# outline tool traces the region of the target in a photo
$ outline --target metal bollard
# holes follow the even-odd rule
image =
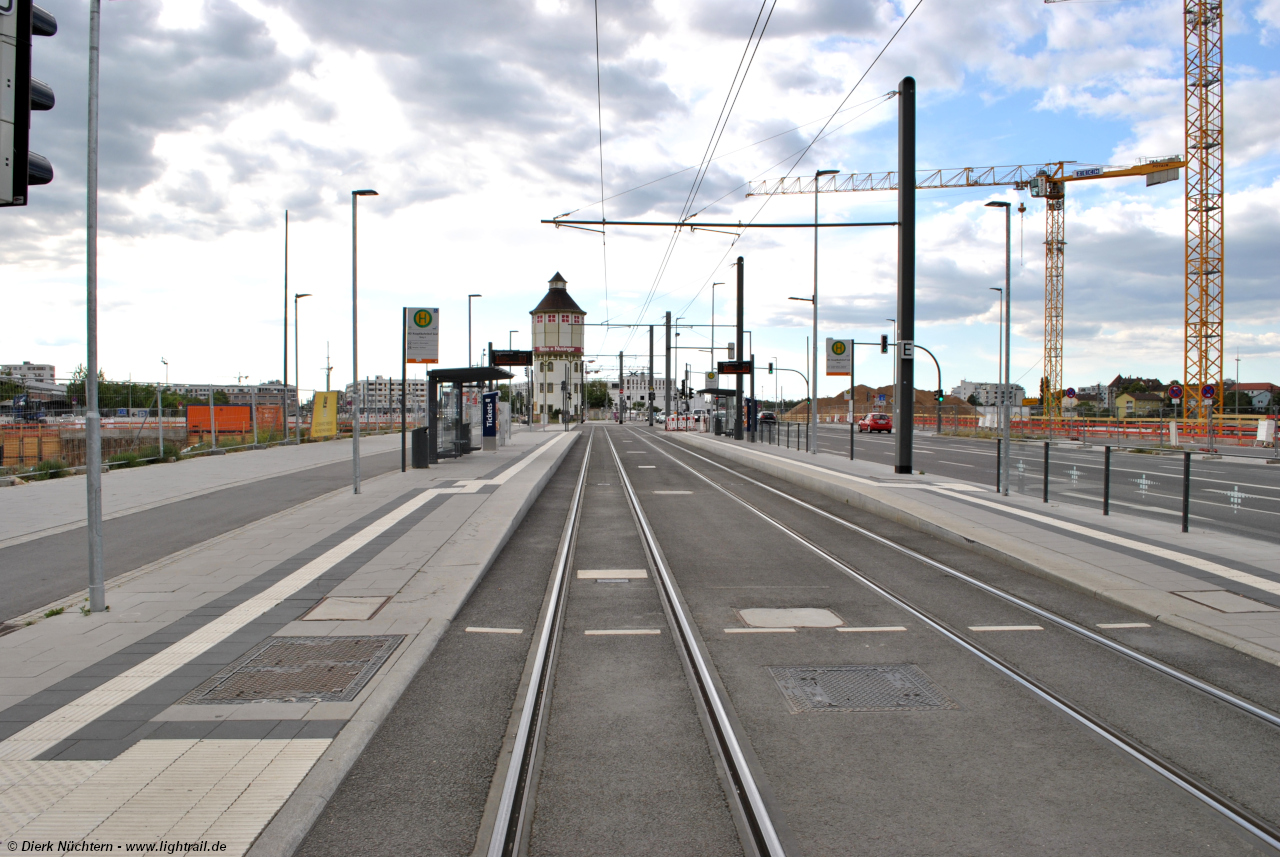
[[[1190,484],[1191,452],[1184,452],[1182,509],[1181,528],[1181,532],[1186,533],[1189,531],[1189,500]]]
[[[1002,445],[1002,438],[997,437],[996,466],[996,492],[998,495],[1001,491],[1001,467]]]
[[[1042,502],[1047,503],[1049,498],[1049,477],[1050,455],[1050,444],[1047,440],[1044,444],[1043,473],[1043,483]]]
[[[1103,515],[1108,517],[1109,513],[1110,480],[1111,464],[1111,446],[1104,446],[1104,472],[1103,476],[1104,480],[1103,491]]]

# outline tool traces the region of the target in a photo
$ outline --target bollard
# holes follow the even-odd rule
[[[1002,438],[997,437],[996,466],[996,492],[998,495],[1001,491],[1001,467],[1002,445]]]
[[[1189,531],[1189,498],[1190,484],[1191,452],[1184,452],[1182,509],[1181,528],[1181,532],[1186,533]]]
[[[1043,475],[1043,481],[1042,502],[1047,503],[1049,496],[1049,476],[1050,454],[1050,444],[1047,440],[1044,444]]]
[[[1104,480],[1103,491],[1103,516],[1109,516],[1109,504],[1111,461],[1111,446],[1104,446],[1104,472],[1103,476]]]

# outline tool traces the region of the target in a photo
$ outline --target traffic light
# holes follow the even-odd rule
[[[887,334],[882,334],[880,338],[880,350],[882,354],[888,353],[888,338]]]
[[[53,180],[53,167],[45,157],[29,150],[30,113],[34,110],[50,110],[55,104],[54,92],[47,84],[31,76],[32,36],[51,36],[57,33],[57,23],[53,15],[28,0],[0,0],[0,207],[27,205],[28,186],[47,184]]]
[[[942,389],[937,389],[935,395],[936,401],[940,403],[944,402],[944,394]]]
[[[774,365],[771,361],[768,364],[768,374],[773,374],[774,372]]]

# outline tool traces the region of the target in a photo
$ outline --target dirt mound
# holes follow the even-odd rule
[[[893,395],[892,384],[874,388],[859,384],[855,390],[853,399],[854,411],[859,415],[878,410],[887,412],[891,410]],[[849,402],[842,393],[835,396],[818,399],[818,415],[846,414],[849,410]],[[915,389],[915,409],[917,413],[933,413],[937,404],[934,397],[935,391]],[[946,395],[942,404],[945,409],[958,408],[961,415],[972,415],[976,413],[976,409],[966,401],[950,395]],[[802,402],[784,414],[790,418],[801,418],[808,415],[808,402]],[[878,398],[882,393],[885,397],[885,403],[882,407],[877,404]]]

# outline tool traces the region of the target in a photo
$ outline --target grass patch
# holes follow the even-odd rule
[[[64,612],[65,608],[63,607],[57,607],[49,610],[44,613],[44,618],[50,618],[55,616],[60,615]]]
[[[38,463],[28,475],[29,479],[37,481],[62,477],[68,474],[69,466],[66,462],[59,459],[48,459]]]

